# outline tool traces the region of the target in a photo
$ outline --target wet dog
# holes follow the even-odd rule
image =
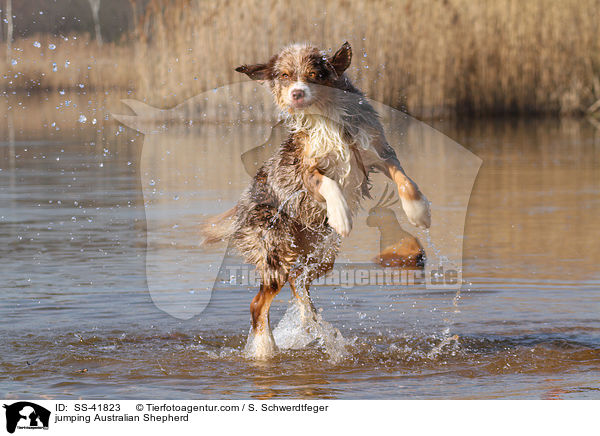
[[[256,265],[261,278],[260,290],[251,302],[252,330],[249,352],[258,358],[271,354],[275,346],[269,323],[269,309],[273,299],[287,281],[297,299],[308,299],[308,288],[311,282],[332,269],[342,237],[347,236],[352,229],[352,217],[357,211],[362,198],[369,195],[369,173],[380,171],[395,182],[404,211],[412,224],[424,228],[430,225],[429,203],[417,186],[404,172],[394,151],[387,142],[377,113],[358,89],[354,87],[345,72],[351,63],[352,50],[347,42],[332,55],[309,44],[296,44],[286,47],[267,62],[240,66],[235,70],[269,86],[290,133],[276,153],[259,168],[250,185],[232,209],[206,222],[203,228],[206,243],[213,243],[230,238],[248,263]]]

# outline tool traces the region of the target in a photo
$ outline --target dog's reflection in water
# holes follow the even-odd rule
[[[366,224],[370,227],[377,227],[380,233],[380,251],[377,257],[372,261],[384,267],[395,267],[405,269],[424,269],[426,257],[424,249],[417,238],[402,228],[394,211],[390,208],[399,201],[392,190],[388,191],[388,185],[386,185],[382,194],[377,204],[370,209]]]

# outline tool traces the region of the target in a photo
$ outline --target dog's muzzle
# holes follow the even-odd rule
[[[311,104],[311,94],[310,89],[305,83],[301,82],[296,82],[290,87],[289,92],[289,96],[290,106],[297,108],[302,108],[306,107]]]

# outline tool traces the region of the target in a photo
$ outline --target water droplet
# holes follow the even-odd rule
[[[149,183],[150,186],[155,186],[156,182],[152,179]]]
[[[57,47],[53,44],[49,44],[48,48],[51,50],[55,50],[56,48]]]
[[[33,44],[34,47],[39,48],[41,47],[41,43],[39,41],[35,41]]]
[[[80,123],[84,123],[88,120],[87,119],[84,114],[80,115],[78,120]]]
[[[12,58],[11,63],[13,66],[16,65],[17,65],[18,61],[14,59],[13,60]]]

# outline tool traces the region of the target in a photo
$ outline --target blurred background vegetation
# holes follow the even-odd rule
[[[5,95],[24,92],[79,90],[120,93],[166,108],[206,90],[247,79],[233,70],[238,64],[264,61],[286,43],[305,40],[332,50],[348,39],[355,51],[350,75],[369,97],[424,119],[462,115],[485,116],[515,114],[586,114],[600,107],[600,0],[372,0],[305,0],[301,2],[266,0],[211,1],[197,0],[1,0],[0,92]]]

